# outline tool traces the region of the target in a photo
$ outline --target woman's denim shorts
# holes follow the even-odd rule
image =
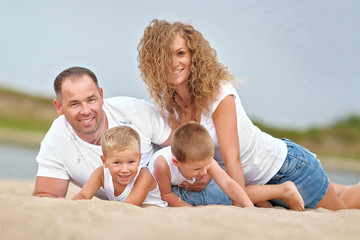
[[[279,184],[288,181],[294,182],[304,201],[306,208],[315,208],[323,197],[327,191],[329,183],[329,179],[316,155],[305,148],[287,139],[281,139],[286,143],[288,150],[287,156],[281,168],[277,173],[267,184]],[[288,207],[285,202],[276,199],[271,203],[278,205],[289,208]]]

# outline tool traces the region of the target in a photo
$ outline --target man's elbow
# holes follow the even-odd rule
[[[58,196],[53,195],[49,193],[41,192],[33,192],[33,196],[40,197],[56,198],[58,198]]]

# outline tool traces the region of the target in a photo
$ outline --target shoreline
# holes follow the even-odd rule
[[[6,128],[0,127],[0,142],[7,144],[22,145],[28,147],[35,148],[39,148],[40,144],[46,133],[37,131],[28,131],[13,129]]]
[[[360,160],[356,160],[352,158],[341,157],[337,156],[321,156],[320,154],[319,158],[323,167],[328,169],[339,170],[349,171],[354,172],[359,172],[360,174]]]
[[[0,127],[0,144],[20,146],[26,147],[28,148],[39,149],[40,144],[46,133],[47,132],[31,131],[26,131],[6,128]],[[324,168],[326,168],[338,170],[342,170],[356,172],[360,172],[360,159],[355,158],[351,158],[340,156],[322,155],[318,154],[318,158],[319,158]]]

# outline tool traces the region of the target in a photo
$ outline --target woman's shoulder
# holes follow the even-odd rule
[[[231,81],[226,80],[222,80],[220,84],[220,95],[227,94],[225,95],[229,95],[229,93],[236,93],[236,89]]]
[[[239,97],[235,88],[230,81],[223,80],[220,84],[220,88],[219,93],[215,101],[214,100],[210,106],[210,113],[213,113],[216,109],[222,100],[224,100],[227,96],[232,95],[236,98],[235,99]]]

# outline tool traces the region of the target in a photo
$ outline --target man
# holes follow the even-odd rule
[[[155,150],[156,145],[169,145],[170,141],[171,130],[152,105],[143,100],[127,97],[117,97],[103,100],[103,89],[99,87],[97,79],[94,73],[88,69],[80,67],[72,67],[61,72],[54,81],[54,89],[57,94],[53,104],[60,116],[55,120],[43,140],[37,157],[38,171],[35,186],[34,196],[49,197],[65,197],[68,189],[69,181],[80,187],[84,185],[94,170],[101,165],[101,156],[100,138],[103,132],[109,128],[121,125],[128,125],[139,133],[141,140],[142,164],[147,164]],[[100,198],[107,199],[106,195],[101,188],[96,195]]]

